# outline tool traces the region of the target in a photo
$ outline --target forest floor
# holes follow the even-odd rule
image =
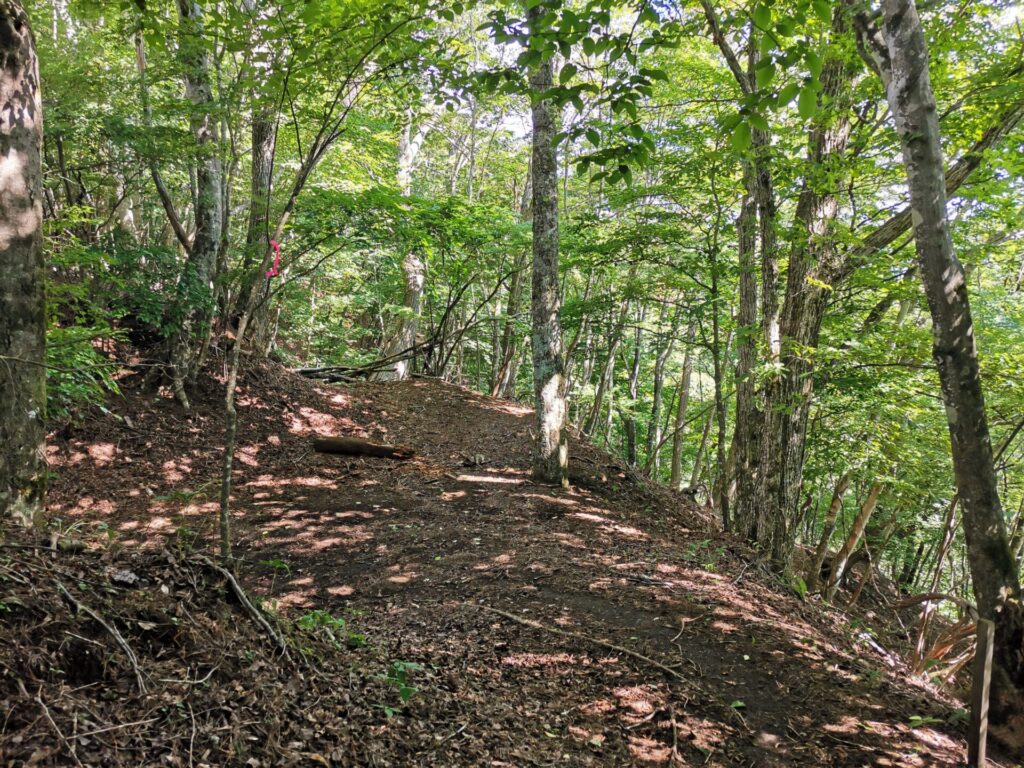
[[[614,457],[572,440],[573,488],[565,491],[529,480],[530,410],[431,380],[332,386],[315,384],[266,363],[242,379],[233,531],[243,584],[282,614],[333,632],[344,641],[337,653],[321,643],[313,667],[277,664],[266,633],[239,607],[218,608],[209,601],[228,587],[195,558],[215,541],[222,438],[222,387],[214,375],[199,384],[190,419],[167,396],[138,390],[129,381],[108,408],[50,437],[49,458],[54,471],[50,515],[91,543],[88,551],[52,555],[19,548],[0,562],[0,585],[24,590],[3,573],[37,573],[39,584],[78,580],[80,601],[113,615],[149,684],[145,696],[106,629],[78,612],[84,628],[54,621],[60,597],[54,592],[43,624],[29,608],[0,616],[2,685],[0,711],[0,765],[94,765],[657,766],[953,766],[963,763],[964,713],[928,686],[909,679],[899,655],[871,640],[871,622],[883,609],[876,603],[849,613],[800,598],[750,560],[750,552],[690,502],[636,477]],[[76,679],[55,674],[68,640],[51,643],[50,676],[28,662],[44,623],[89,643],[113,645],[102,670]],[[313,454],[312,436],[356,436],[413,447],[417,456],[409,462]],[[198,626],[189,642],[145,636],[170,612]],[[76,708],[93,712],[92,727],[82,726]],[[344,630],[317,610],[346,620]],[[117,676],[118,696],[103,694]],[[152,617],[132,623],[131,609]],[[144,575],[132,585],[123,570]]]

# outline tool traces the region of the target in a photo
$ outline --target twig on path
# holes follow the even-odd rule
[[[676,670],[662,663],[634,651],[594,637],[549,626],[533,620],[520,617],[508,612],[487,605],[465,602],[464,605],[475,607],[498,615],[525,626],[558,635],[586,641],[634,658],[658,669],[670,677],[687,683],[687,679]]]
[[[675,765],[677,762],[681,765],[685,765],[678,751],[678,736],[677,729],[678,727],[675,715],[674,707],[670,697],[668,703],[670,718],[670,726],[672,730],[672,749],[670,757],[670,765]]]
[[[41,685],[36,695],[35,699],[41,708],[47,720],[64,746],[73,758],[77,766],[84,766],[77,754],[74,744],[67,739],[51,715],[49,709],[41,697],[42,688]]]
[[[145,694],[146,686],[135,654],[130,646],[118,630],[106,621],[96,612],[76,599],[58,579],[53,582],[59,591],[70,601],[77,611],[85,613],[99,623],[114,639],[121,648],[128,659],[131,665],[135,675],[139,692]]]
[[[199,561],[222,575],[228,582],[233,592],[245,610],[255,622],[265,630],[276,643],[284,658],[289,658],[288,644],[285,639],[270,623],[264,614],[254,606],[241,586],[230,571],[205,557],[200,557]]]
[[[439,745],[444,743],[454,738],[460,734],[468,727],[469,723],[464,723],[466,724],[461,725],[457,730],[445,737],[439,742]]]

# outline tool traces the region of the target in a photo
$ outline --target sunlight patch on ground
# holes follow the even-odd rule
[[[456,477],[457,482],[472,482],[494,484],[507,484],[518,485],[526,482],[521,478],[512,478],[493,475],[473,475],[461,474]]]
[[[507,655],[501,659],[501,663],[505,665],[520,668],[535,668],[556,667],[562,665],[578,666],[579,660],[576,655],[564,653],[552,653],[548,654],[542,653],[523,652]],[[567,669],[563,672],[572,671]]]
[[[290,433],[298,435],[315,435],[327,437],[336,435],[338,430],[337,418],[308,407],[301,407],[296,414],[291,412],[288,426]]]
[[[588,543],[583,539],[577,535],[565,532],[558,532],[553,535],[554,539],[565,546],[576,549],[588,549]]]
[[[257,455],[262,447],[256,444],[248,444],[250,445],[240,446],[236,449],[235,458],[239,463],[252,467],[259,467]]]
[[[170,483],[177,483],[186,479],[186,475],[191,474],[192,468],[188,459],[182,459],[178,462],[169,460],[164,462],[161,466],[164,471],[164,478]]]
[[[536,499],[546,503],[568,507],[578,506],[579,502],[571,499],[567,499],[543,494],[533,493],[526,493],[519,495],[523,498],[530,499]]]
[[[105,466],[109,464],[114,460],[116,453],[116,447],[111,443],[98,443],[89,446],[87,450],[89,455],[98,466]]]
[[[663,764],[671,757],[671,748],[656,740],[634,735],[630,735],[628,739],[628,749],[633,758],[640,763],[653,764]]]

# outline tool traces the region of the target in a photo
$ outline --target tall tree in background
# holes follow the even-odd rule
[[[530,8],[527,16],[530,29],[530,48],[542,51],[541,59],[531,71],[529,80],[532,101],[532,222],[533,244],[532,301],[532,353],[537,435],[533,474],[546,481],[567,485],[568,447],[564,428],[566,417],[564,363],[562,352],[560,314],[557,150],[555,146],[556,126],[556,110],[551,100],[539,96],[553,87],[554,50],[545,50],[547,44],[538,34],[541,20],[547,12],[546,3],[540,2]]]
[[[1015,560],[1010,550],[998,492],[965,274],[953,248],[947,211],[946,182],[936,103],[930,82],[928,49],[914,0],[884,0],[881,34],[866,16],[859,17],[862,46],[882,80],[901,145],[908,182],[917,258],[932,320],[933,356],[939,374],[951,441],[954,473],[963,513],[963,523],[975,595],[981,615],[997,622],[991,712],[995,736],[1019,751],[1024,751],[1024,615],[1021,610],[1021,589]]]
[[[0,5],[0,229],[0,268],[5,276],[0,289],[0,423],[0,514],[13,516],[31,525],[41,508],[45,492],[44,420],[46,399],[44,269],[41,234],[43,213],[40,152],[42,143],[42,107],[35,42],[23,7],[13,0],[1,0]]]
[[[426,278],[426,263],[414,245],[410,245],[402,259],[402,270],[404,282],[403,305],[404,312],[399,320],[399,328],[385,351],[385,357],[397,357],[394,369],[380,372],[375,378],[379,380],[405,380],[411,372],[412,362],[409,351],[415,348]],[[417,157],[431,128],[429,118],[422,118],[418,126],[413,126],[417,115],[409,108],[403,120],[399,136],[396,180],[400,194],[404,197],[412,196],[413,171]]]

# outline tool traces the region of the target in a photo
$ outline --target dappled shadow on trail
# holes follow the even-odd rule
[[[289,613],[323,609],[342,617],[396,659],[421,664],[414,696],[393,720],[382,715],[382,728],[403,728],[413,763],[382,755],[379,764],[476,765],[953,766],[961,760],[960,724],[951,706],[905,678],[901,664],[871,648],[861,620],[792,598],[747,558],[745,547],[719,532],[705,513],[663,489],[650,487],[611,456],[573,441],[574,487],[567,491],[535,483],[528,477],[530,410],[430,380],[322,388],[269,364],[243,378],[233,506],[237,540],[249,584]],[[197,414],[185,421],[170,400],[130,389],[116,411],[127,422],[103,417],[57,437],[49,454],[57,473],[51,512],[84,531],[105,523],[123,544],[189,546],[213,540],[222,425],[219,382],[210,379],[194,399]],[[418,454],[409,462],[318,455],[309,446],[314,435],[352,435],[409,446]]]

